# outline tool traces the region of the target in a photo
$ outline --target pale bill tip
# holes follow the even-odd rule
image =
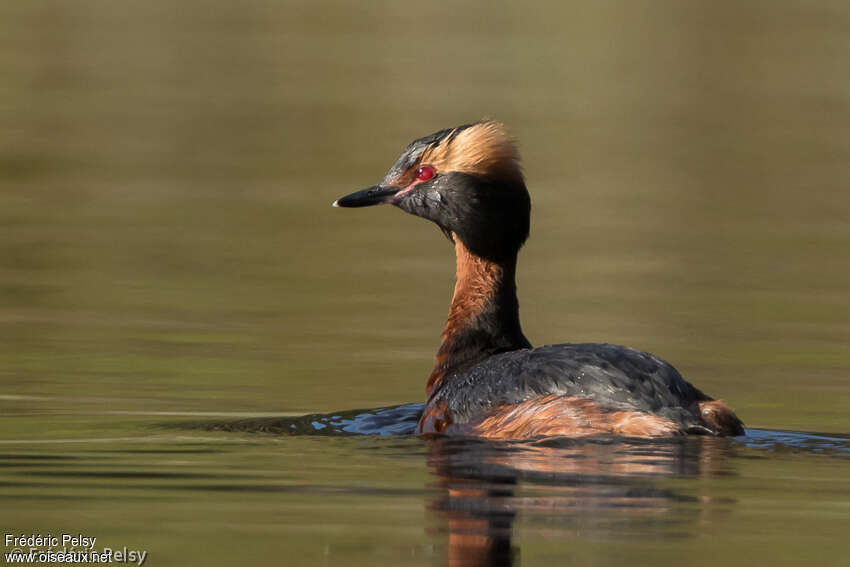
[[[339,207],[338,200],[336,200],[332,203],[332,207]]]

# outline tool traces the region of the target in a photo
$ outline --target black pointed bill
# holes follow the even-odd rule
[[[362,207],[376,205],[389,202],[401,189],[400,187],[375,185],[366,189],[361,190],[343,197],[334,202],[332,206],[339,207]]]

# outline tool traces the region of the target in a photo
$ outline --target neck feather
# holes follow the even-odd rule
[[[457,259],[457,279],[447,321],[442,334],[442,343],[436,357],[435,367],[427,383],[426,391],[430,393],[446,376],[470,366],[492,355],[531,346],[521,330],[515,280],[516,253],[498,261],[489,260],[478,256],[469,251],[457,235],[453,235]]]

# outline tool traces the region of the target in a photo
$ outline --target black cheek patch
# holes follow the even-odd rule
[[[496,180],[483,176],[457,172],[440,173],[430,181],[417,185],[396,204],[409,213],[435,222],[445,234],[455,233],[471,252],[483,258],[495,261],[515,255],[527,237],[529,228],[530,199],[523,183]]]

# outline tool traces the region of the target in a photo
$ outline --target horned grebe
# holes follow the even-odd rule
[[[612,344],[559,344],[533,348],[521,330],[515,281],[516,257],[529,232],[530,199],[519,165],[518,150],[502,124],[488,120],[443,130],[411,142],[379,184],[338,199],[333,206],[358,207],[388,203],[435,223],[456,246],[457,280],[434,369],[426,383],[427,402],[418,426],[418,433],[466,435],[503,439],[604,434],[635,436],[667,436],[683,434],[742,435],[744,425],[724,402],[710,398],[683,379],[673,366],[651,354]]]

